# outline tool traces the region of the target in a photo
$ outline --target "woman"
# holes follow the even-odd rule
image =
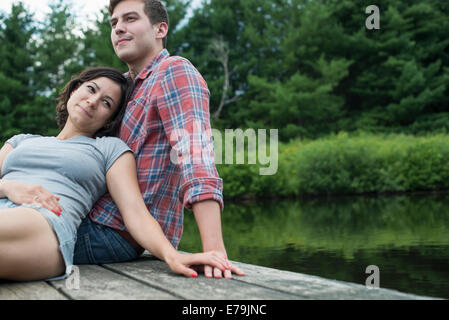
[[[223,270],[229,268],[229,262],[217,252],[198,254],[180,254],[165,237],[157,221],[150,215],[142,198],[137,180],[136,167],[132,152],[121,139],[106,136],[115,134],[123,116],[127,101],[132,91],[132,85],[118,70],[107,68],[93,68],[86,70],[68,83],[58,99],[57,122],[62,129],[56,138],[25,134],[15,136],[8,140],[0,151],[0,257],[0,279],[23,281],[66,278],[71,272],[77,227],[98,198],[108,190],[122,214],[127,229],[141,246],[166,262],[174,272],[194,277],[198,274],[188,266],[199,264],[210,264]],[[29,191],[22,193],[12,193],[18,186]],[[20,194],[33,194],[32,200]]]

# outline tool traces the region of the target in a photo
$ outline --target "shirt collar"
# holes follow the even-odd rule
[[[151,73],[153,68],[157,65],[163,60],[169,57],[169,53],[167,49],[163,49],[160,53],[155,56],[151,61],[139,74],[135,80],[139,79],[141,80],[145,80]],[[124,75],[127,77],[129,76],[129,72],[128,72]]]

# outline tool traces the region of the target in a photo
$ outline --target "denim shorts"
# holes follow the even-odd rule
[[[134,260],[138,258],[138,254],[131,244],[113,229],[103,225],[94,222],[87,216],[82,222],[78,229],[77,240],[75,245],[74,262],[76,265],[85,264],[102,264],[124,262]]]
[[[51,211],[42,207],[42,206],[36,203],[30,204],[24,204],[20,205],[12,202],[6,198],[0,198],[0,210],[3,209],[23,207],[37,209],[47,220],[56,234],[59,242],[59,248],[66,266],[65,274],[57,277],[46,279],[47,280],[59,280],[67,278],[71,274],[73,267],[73,257],[76,240],[76,230],[73,230],[65,220],[63,215],[58,216]]]

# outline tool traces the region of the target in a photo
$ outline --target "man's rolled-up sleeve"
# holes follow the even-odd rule
[[[222,192],[222,179],[218,178],[217,179],[207,178],[197,178],[183,185],[181,188],[180,196],[182,197],[182,201],[185,207],[191,210],[194,203],[207,200],[214,200],[219,203],[222,212],[224,206]]]

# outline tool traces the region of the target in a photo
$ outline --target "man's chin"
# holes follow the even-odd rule
[[[120,49],[116,50],[115,51],[115,52],[118,58],[126,63],[126,62],[133,61],[134,55],[133,53],[128,50]]]

